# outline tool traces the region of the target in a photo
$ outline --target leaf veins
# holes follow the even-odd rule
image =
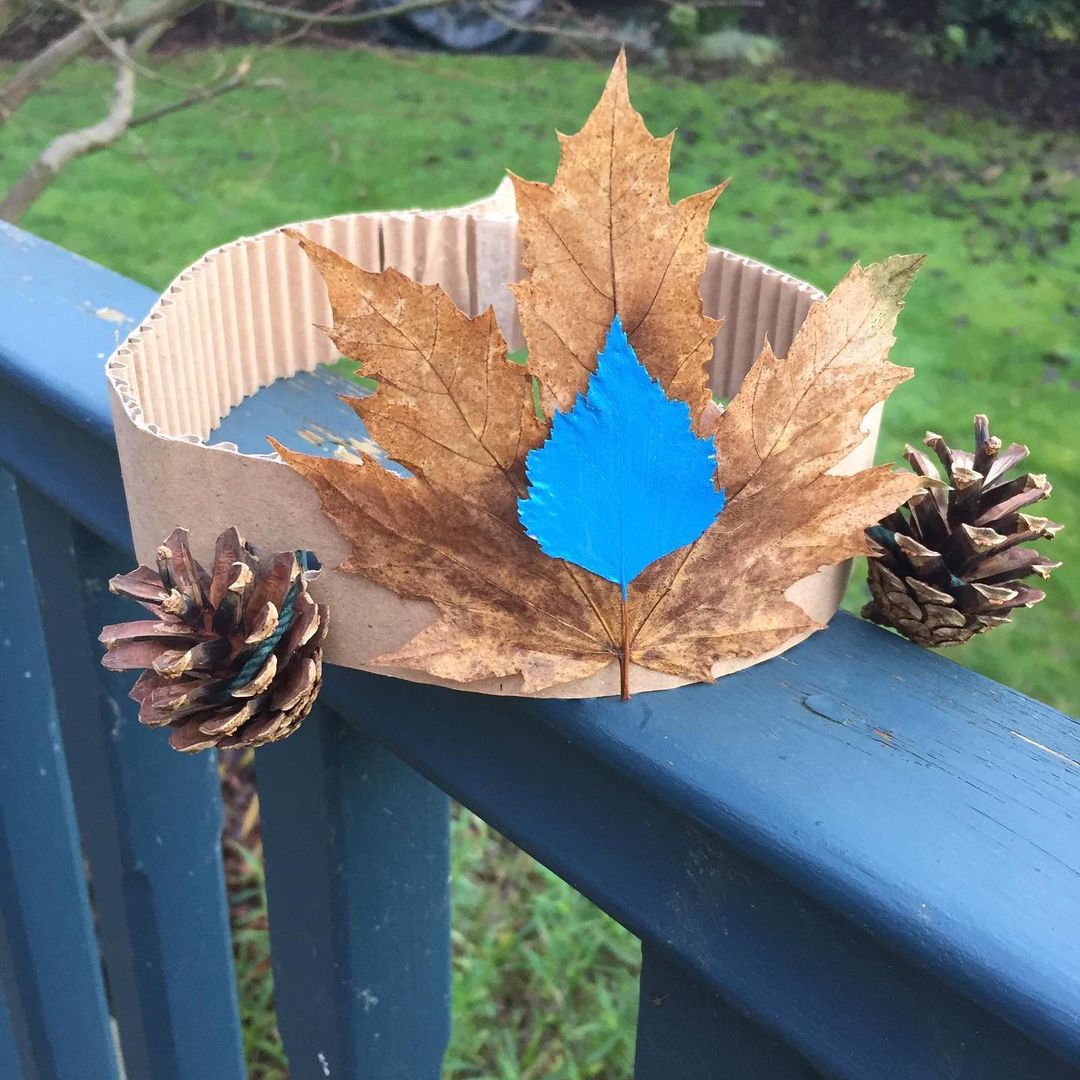
[[[710,211],[724,185],[670,204],[668,184],[672,135],[655,139],[629,101],[625,53],[620,53],[599,103],[578,135],[560,136],[561,156],[553,184],[532,182],[513,175],[527,280],[512,286],[529,349],[530,368],[540,381],[547,414],[568,408],[585,388],[614,315],[619,314],[633,349],[670,397],[686,400],[697,423],[712,407],[707,371],[720,321],[704,316],[699,287],[708,252],[704,234]]]

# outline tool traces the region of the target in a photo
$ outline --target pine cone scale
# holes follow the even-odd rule
[[[272,652],[263,665],[249,681],[230,691],[234,698],[249,698],[261,694],[268,689],[277,674],[277,658]]]
[[[183,752],[195,752],[220,746],[218,737],[204,735],[199,729],[197,721],[190,721],[179,726],[173,726],[169,739],[169,744],[173,749]]]
[[[104,667],[109,671],[119,672],[151,667],[160,655],[167,642],[148,640],[142,640],[122,642],[114,646],[109,647],[102,661]]]
[[[111,625],[103,630],[101,637],[102,642],[111,646],[126,641],[153,639],[164,642],[171,641],[181,644],[213,639],[211,635],[203,634],[197,629],[182,621],[169,617],[165,617],[157,620],[140,620]]]
[[[247,603],[248,610],[261,614],[265,609],[267,604],[273,605],[275,611],[281,611],[295,573],[295,556],[291,553],[279,553],[272,556],[264,572],[260,568],[260,574],[254,583],[254,587],[250,598]]]
[[[950,605],[954,603],[954,596],[928,583],[911,576],[907,576],[904,581],[916,600],[927,604]]]
[[[937,604],[927,603],[921,609],[923,620],[930,631],[945,627],[959,628],[964,626],[966,621],[964,615],[954,608]]]
[[[253,697],[235,712],[211,714],[209,719],[199,721],[199,730],[202,734],[218,736],[231,735],[255,715],[265,703],[263,697]]]
[[[293,620],[284,637],[281,648],[282,655],[290,657],[299,649],[307,645],[322,628],[323,619],[318,607],[307,593],[301,593],[295,602]]]
[[[114,591],[131,598],[156,613],[170,591],[164,587],[159,574],[151,568],[140,566],[136,570],[112,579],[116,584]]]
[[[317,685],[320,671],[314,661],[306,659],[301,663],[292,665],[279,685],[275,687],[272,702],[274,708],[283,712],[289,712],[308,696]]]
[[[244,640],[244,645],[257,645],[272,635],[278,627],[279,619],[279,613],[277,607],[272,603],[267,602],[256,614],[252,624],[252,628]]]
[[[1003,476],[1027,457],[1029,452],[1026,446],[1019,444],[1013,443],[1004,451],[999,453],[987,473],[987,483],[993,486],[998,479]],[[1028,474],[1035,477],[1039,474]]]
[[[210,583],[209,577],[198,563],[194,560],[187,542],[187,529],[176,529],[157,551],[158,572],[164,585],[170,590],[176,590],[187,596],[201,609],[207,605],[207,591]]]
[[[210,596],[210,605],[216,609],[220,607],[226,595],[240,577],[246,573],[247,578],[241,582],[241,588],[246,587],[250,580],[251,571],[244,556],[243,544],[240,535],[235,528],[229,528],[217,538],[214,560],[211,573]]]

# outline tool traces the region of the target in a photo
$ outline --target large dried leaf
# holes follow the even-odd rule
[[[393,268],[378,273],[366,271],[334,252],[298,234],[292,233],[311,257],[327,286],[335,322],[326,332],[345,356],[361,362],[363,373],[378,380],[378,392],[368,397],[347,399],[387,454],[426,480],[512,518],[523,483],[522,461],[526,452],[543,440],[543,427],[535,417],[530,380],[524,368],[507,359],[507,347],[490,308],[473,319],[462,313],[438,285],[420,285]]]
[[[704,316],[699,283],[708,256],[704,230],[721,186],[671,205],[667,186],[672,135],[654,139],[629,101],[625,55],[620,53],[601,100],[578,135],[560,136],[561,158],[553,183],[543,184],[513,176],[527,279],[513,287],[529,351],[529,367],[541,383],[546,411],[570,408],[577,394],[584,390],[609,326],[617,313],[638,356],[669,395],[687,401],[696,422],[711,409],[707,370],[719,321]]]

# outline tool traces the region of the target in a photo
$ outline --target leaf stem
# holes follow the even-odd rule
[[[630,699],[630,692],[631,642],[629,624],[629,614],[627,597],[624,589],[621,599],[621,615],[622,645],[620,657],[620,694],[621,700],[626,701]]]

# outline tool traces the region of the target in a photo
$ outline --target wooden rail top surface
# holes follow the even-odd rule
[[[455,723],[483,713],[505,726],[538,724],[718,840],[874,936],[898,954],[1072,1061],[1080,1057],[1080,725],[1057,711],[843,613],[826,630],[774,660],[719,681],[621,702],[490,699],[348,672],[346,685],[383,707],[400,701],[404,747],[412,724]],[[0,227],[0,424],[17,430],[21,412],[40,406],[43,424],[57,414],[85,433],[87,448],[109,440],[111,427],[102,365],[116,343],[143,315],[156,297],[142,286],[10,227]],[[307,376],[304,387],[279,384],[248,399],[227,418],[219,435],[251,451],[262,452],[266,433],[315,453],[315,444],[301,430],[339,430],[335,380]],[[106,535],[124,535],[115,500],[82,501],[72,492],[72,511]],[[0,456],[33,481],[32,452],[0,432]],[[414,749],[413,761],[441,780],[435,743]],[[72,460],[71,486],[93,482]],[[52,480],[50,495],[64,502],[64,480]],[[642,888],[650,887],[648,866],[642,866]],[[394,749],[392,720],[384,722]]]

